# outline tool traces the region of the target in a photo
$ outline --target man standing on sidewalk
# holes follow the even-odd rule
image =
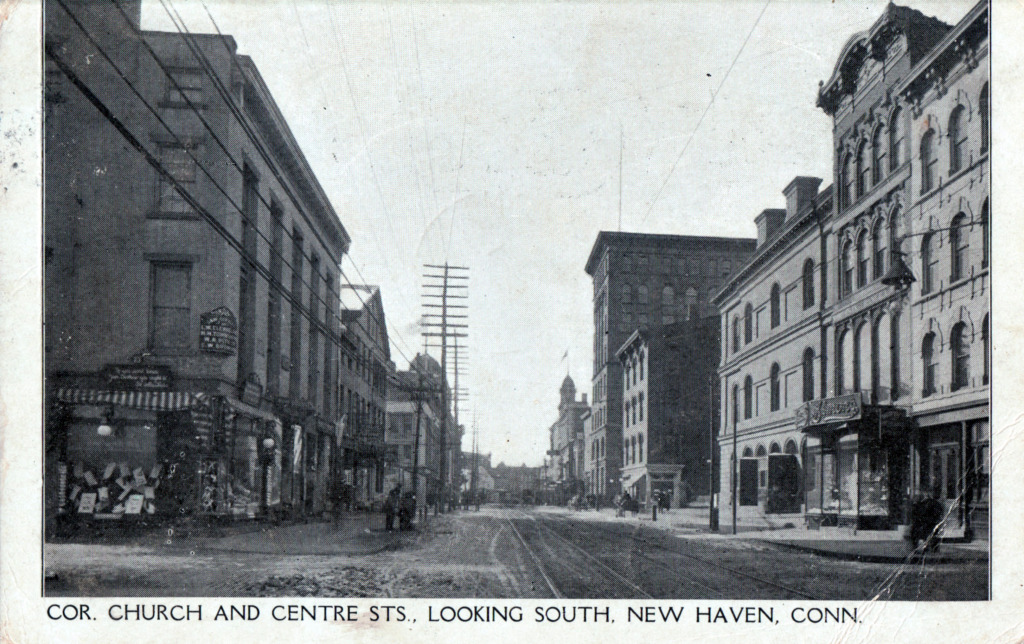
[[[401,501],[401,490],[400,486],[395,486],[389,493],[385,502],[384,507],[386,518],[386,531],[391,532],[394,528],[395,517]]]

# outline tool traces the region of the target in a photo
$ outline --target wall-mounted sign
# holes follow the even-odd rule
[[[796,412],[796,428],[804,428],[821,424],[854,420],[861,418],[862,412],[862,402],[860,394],[850,394],[831,398],[811,401],[799,407]]]
[[[237,345],[237,320],[228,307],[220,307],[200,316],[200,351],[221,355],[234,355]]]
[[[153,365],[107,365],[103,370],[103,374],[110,389],[121,390],[150,391],[165,391],[171,389],[173,382],[172,371],[167,366]]]

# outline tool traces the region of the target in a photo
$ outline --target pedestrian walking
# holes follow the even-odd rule
[[[398,512],[401,501],[401,490],[400,486],[395,486],[389,493],[384,503],[384,507],[386,522],[386,531],[390,532],[394,530],[395,517]]]
[[[415,512],[416,501],[413,491],[407,491],[401,497],[398,513],[399,518],[400,530],[405,531],[412,529],[412,519]]]

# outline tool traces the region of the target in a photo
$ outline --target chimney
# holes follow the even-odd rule
[[[754,219],[758,230],[757,247],[759,248],[776,234],[781,227],[786,217],[786,211],[781,209],[766,209]]]
[[[822,179],[814,177],[798,176],[793,179],[783,191],[786,198],[786,219],[790,220],[804,210],[816,196],[818,192],[818,188],[822,181]]]
[[[583,404],[587,404],[587,393],[582,393],[581,396],[581,401]]]

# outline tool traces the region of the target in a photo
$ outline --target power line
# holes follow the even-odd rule
[[[285,289],[272,273],[251,254],[223,225],[210,215],[161,162],[149,152],[146,148],[74,72],[53,47],[48,47],[46,53],[72,82],[133,147],[143,154],[147,161],[203,219],[239,253],[247,263],[277,291],[281,293],[290,304],[316,328],[323,332],[326,339],[347,355],[351,355],[334,331],[319,320],[289,291]],[[142,102],[179,144],[184,144],[174,131],[170,128],[151,104],[141,95],[133,84],[62,0],[56,0],[101,56],[111,67],[137,98]],[[190,109],[197,114],[206,128],[215,136],[211,127],[199,114],[195,105],[191,102],[157,55],[146,43],[149,52],[172,81],[178,91],[182,93]],[[250,221],[243,208],[239,207],[199,161],[189,152],[190,157],[246,221]],[[300,282],[308,287],[312,298],[325,305],[325,316],[329,316],[342,324],[339,313],[330,306],[309,283],[303,282],[300,275]],[[250,131],[250,138],[260,153],[264,155],[270,168],[275,171],[274,163],[267,157],[261,142],[254,139]],[[254,226],[251,227],[268,243],[272,253],[276,252],[273,243]],[[277,251],[283,264],[294,271],[294,267]],[[217,137],[219,143],[237,168],[237,163]],[[243,128],[247,125],[237,112],[233,112]],[[134,30],[134,25],[119,7],[130,28]],[[228,95],[226,100],[230,108],[234,106]],[[367,333],[373,342],[379,346],[372,334]],[[296,202],[297,207],[302,214],[302,207]],[[264,204],[270,205],[260,196]],[[286,187],[282,179],[282,187]]]
[[[694,138],[696,133],[713,105],[718,94],[721,90],[735,65],[757,27],[772,0],[766,0],[765,4],[725,73],[722,80],[699,119],[680,153],[673,164],[661,186],[654,197],[644,216],[641,220],[641,224],[647,220],[654,206],[660,198],[667,184]]]

